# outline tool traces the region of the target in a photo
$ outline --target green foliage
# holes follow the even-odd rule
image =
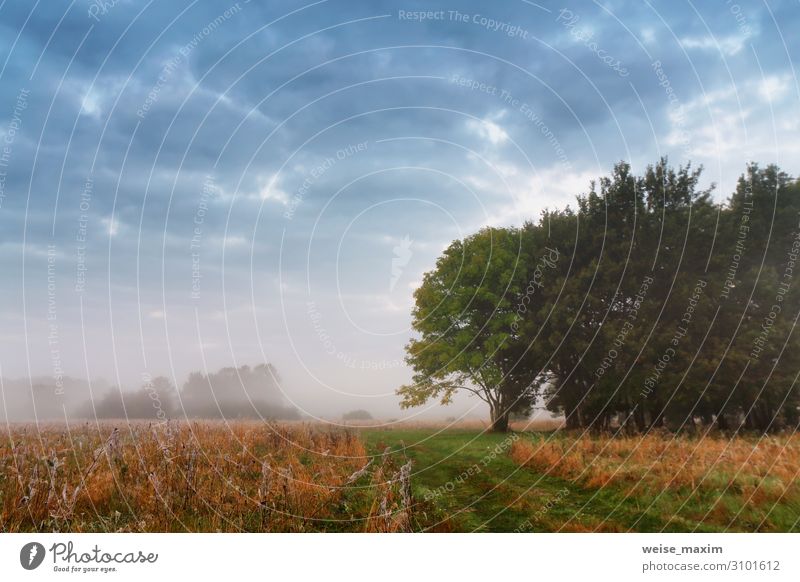
[[[495,429],[506,430],[509,413],[529,410],[535,396],[538,375],[527,366],[520,365],[523,345],[515,331],[519,308],[528,282],[525,278],[529,261],[522,248],[522,232],[516,229],[491,229],[487,228],[464,240],[453,242],[437,262],[436,269],[426,274],[422,284],[415,293],[416,305],[413,312],[413,327],[421,336],[409,342],[407,360],[415,370],[414,383],[398,390],[404,407],[416,406],[436,397],[444,404],[449,403],[456,391],[463,390],[471,392],[489,404]]]
[[[568,427],[610,428],[619,424],[642,430],[660,426],[693,430],[697,420],[731,430],[741,426],[762,431],[797,425],[800,400],[793,378],[800,366],[800,354],[793,331],[800,308],[800,282],[793,281],[800,245],[800,185],[775,167],[748,166],[731,198],[723,205],[713,203],[710,189],[699,188],[701,170],[690,166],[674,168],[664,158],[637,177],[624,162],[577,199],[577,210],[549,211],[521,228],[487,229],[448,247],[415,295],[414,328],[421,336],[408,344],[408,361],[415,369],[414,384],[400,388],[403,406],[417,406],[434,397],[447,404],[457,390],[469,390],[490,403],[493,418],[528,408],[541,396],[551,410],[565,413]]]

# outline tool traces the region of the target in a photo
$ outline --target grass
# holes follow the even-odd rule
[[[0,446],[0,531],[123,531],[127,532],[216,531],[406,531],[412,528],[407,468],[397,467],[389,457],[374,460],[367,469],[366,449],[352,430],[330,430],[322,426],[263,424],[239,421],[230,423],[205,422],[153,424],[131,423],[70,426],[19,426],[11,428]]]
[[[667,525],[665,520],[655,514],[643,513],[635,503],[625,504],[611,520],[607,518],[618,506],[621,496],[614,490],[593,491],[556,475],[548,475],[519,466],[511,457],[511,452],[517,444],[531,438],[528,434],[504,435],[452,429],[443,432],[427,429],[381,431],[377,430],[363,431],[362,436],[369,451],[376,451],[390,445],[394,454],[408,456],[413,462],[411,481],[415,498],[433,501],[425,516],[417,516],[426,531],[487,531],[502,532],[525,531],[535,532],[568,531],[622,531],[638,520],[641,531],[659,530]],[[670,530],[679,531],[681,527],[675,524]]]
[[[671,434],[640,437],[578,436],[563,431],[490,434],[475,428],[438,428],[431,426],[336,428],[305,424],[268,424],[238,421],[154,424],[132,423],[69,426],[12,425],[0,445],[0,531],[332,531],[479,531],[496,532],[609,531],[797,531],[800,518],[800,437],[674,438]]]
[[[512,436],[453,430],[442,432],[423,430],[364,431],[362,435],[369,451],[391,446],[393,451],[413,459],[412,484],[415,497],[434,500],[436,512],[426,516],[423,529],[434,531],[600,531],[607,532],[638,531],[716,532],[731,531],[800,531],[800,436],[753,438],[695,438],[652,435],[641,437],[579,436],[568,433],[518,433]]]
[[[724,438],[719,436],[691,437],[664,434],[650,434],[646,436],[588,437],[576,438],[565,435],[558,438],[533,438],[515,443],[511,453],[516,462],[538,472],[567,479],[581,486],[599,491],[614,490],[624,494],[620,505],[636,503],[665,518],[669,529],[675,523],[684,531],[798,531],[800,514],[800,435]],[[640,530],[640,524],[636,523],[630,527]]]

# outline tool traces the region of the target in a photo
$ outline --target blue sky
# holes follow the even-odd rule
[[[662,156],[705,165],[705,183],[715,182],[719,201],[727,197],[746,162],[776,163],[795,176],[799,171],[800,90],[794,65],[800,51],[800,6],[796,1],[634,2],[431,2],[379,1],[262,2],[4,1],[0,3],[0,369],[3,377],[65,373],[135,386],[143,373],[170,375],[180,385],[190,370],[272,361],[282,374],[287,397],[313,415],[332,415],[358,406],[397,416],[395,388],[411,377],[401,358],[409,332],[412,291],[448,242],[488,224],[520,224],[547,207],[565,207],[617,161],[626,159],[638,170]],[[466,399],[447,412],[432,408],[427,414],[467,413],[475,403]]]

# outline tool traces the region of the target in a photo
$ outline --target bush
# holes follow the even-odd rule
[[[362,420],[372,420],[373,418],[371,414],[367,411],[362,409],[358,409],[346,413],[342,416],[343,420],[347,421]]]

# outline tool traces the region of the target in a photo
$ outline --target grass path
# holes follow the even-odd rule
[[[686,531],[688,524],[671,522],[651,513],[641,515],[647,504],[631,498],[620,503],[624,496],[619,492],[610,489],[596,490],[583,488],[571,481],[543,474],[516,465],[507,454],[514,436],[455,430],[440,432],[433,430],[362,430],[362,436],[371,454],[382,454],[388,447],[393,455],[413,459],[412,484],[416,499],[427,499],[431,502],[423,505],[419,528],[437,531],[477,531],[512,532],[520,528],[524,531],[541,532],[556,531],[563,527],[564,531],[624,531],[638,520],[636,531],[660,531],[667,524],[667,531]]]

